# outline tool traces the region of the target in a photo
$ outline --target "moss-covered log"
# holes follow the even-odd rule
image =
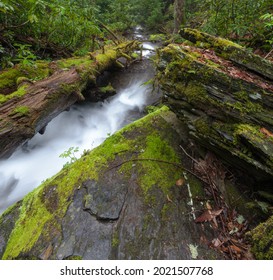
[[[49,63],[44,63],[40,62],[32,66],[17,66],[12,69],[4,71],[0,73],[1,84],[0,105],[0,157],[10,155],[16,147],[39,131],[45,127],[47,123],[60,113],[77,101],[85,99],[82,93],[88,84],[95,84],[97,76],[111,67],[118,67],[117,59],[125,56],[128,58],[133,50],[138,48],[138,42],[134,41],[121,44],[115,47],[111,47],[106,49],[102,52],[93,53],[86,57],[72,58]],[[13,91],[16,85],[18,90]],[[36,79],[41,80],[33,82]]]
[[[225,47],[221,49],[222,54],[227,54],[220,57],[216,55],[220,42],[224,41],[196,31],[183,30],[180,34],[187,34],[187,39],[191,38],[189,34],[195,37],[199,34],[198,39],[200,47],[200,42],[209,43],[204,50],[195,46],[179,45],[170,45],[159,51],[158,60],[158,80],[165,93],[165,101],[179,117],[187,123],[191,136],[202,145],[215,152],[235,168],[240,168],[260,181],[266,181],[270,186],[273,176],[273,86],[271,82],[260,75],[253,73],[253,67],[248,68],[246,63],[243,68],[224,58],[230,56],[230,47],[239,49],[248,54],[243,48],[238,47],[231,42],[224,40]],[[269,65],[269,69],[273,69],[272,64],[259,58],[261,69]]]
[[[273,64],[248,50],[240,45],[219,37],[216,37],[206,33],[199,31],[195,29],[185,28],[180,31],[180,35],[184,38],[190,41],[203,48],[213,48],[218,55],[224,58],[232,61],[239,65],[251,70],[273,81]]]

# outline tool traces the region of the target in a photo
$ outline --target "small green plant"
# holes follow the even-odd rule
[[[13,45],[16,47],[17,47],[17,54],[15,59],[12,59],[16,62],[20,63],[24,65],[33,65],[35,60],[37,59],[37,58],[34,53],[30,50],[31,45],[25,44],[17,44],[19,43]]]
[[[75,154],[76,153],[79,151],[79,147],[70,147],[69,149],[65,151],[61,154],[58,156],[61,158],[65,158],[70,160],[70,161],[65,163],[64,167],[65,167],[73,163],[77,160],[77,158]]]
[[[263,15],[259,18],[264,21],[264,25],[268,30],[272,30],[273,28],[273,14],[269,13],[267,13]],[[267,42],[271,45],[273,44],[273,37],[267,40],[265,41]]]

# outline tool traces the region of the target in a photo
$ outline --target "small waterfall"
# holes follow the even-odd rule
[[[96,103],[87,103],[73,105],[70,110],[62,113],[48,124],[44,135],[37,134],[25,144],[17,149],[10,158],[4,160],[0,160],[0,213],[2,213],[8,206],[21,199],[29,192],[39,185],[44,180],[52,176],[58,172],[68,160],[58,156],[71,147],[79,147],[79,152],[75,155],[79,158],[83,151],[92,149],[102,143],[105,139],[123,126],[131,122],[141,115],[141,111],[147,103],[151,88],[143,83],[147,81],[150,77],[144,72],[141,80],[138,75],[137,80],[131,82],[125,89],[121,90],[114,96],[102,102]],[[145,43],[144,48],[154,50],[151,44]],[[146,56],[151,55],[151,51],[147,50],[142,54]]]

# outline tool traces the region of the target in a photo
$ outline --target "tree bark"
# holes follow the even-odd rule
[[[181,27],[181,25],[185,23],[185,0],[175,0],[174,3],[174,29],[173,33],[176,34],[178,33]]]

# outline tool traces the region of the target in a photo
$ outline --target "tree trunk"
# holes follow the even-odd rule
[[[185,23],[185,0],[175,0],[174,3],[174,29],[173,33],[176,34],[177,34],[180,29],[181,25]]]

